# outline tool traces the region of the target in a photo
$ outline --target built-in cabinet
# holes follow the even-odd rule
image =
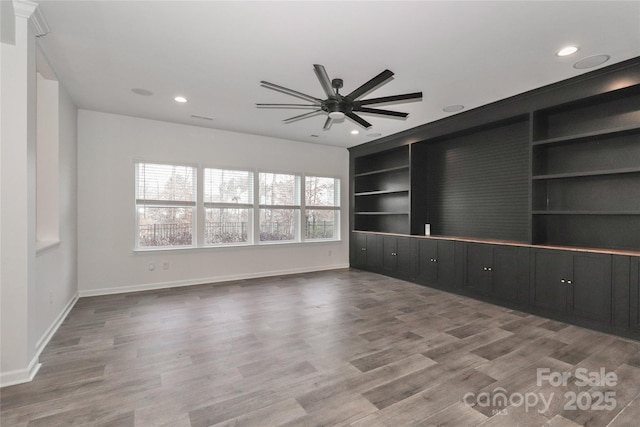
[[[592,253],[536,249],[533,256],[533,274],[531,292],[531,304],[535,307],[561,314],[565,314],[609,325],[612,319],[612,256],[607,254],[596,254]]]
[[[409,237],[383,236],[383,269],[385,273],[409,278],[413,276],[413,260],[414,254],[411,249],[411,241]]]
[[[632,257],[630,261],[630,291],[631,299],[629,307],[630,309],[630,327],[640,333],[640,257]]]
[[[417,265],[418,269],[417,277],[419,282],[432,286],[440,288],[453,288],[455,283],[454,277],[455,271],[455,250],[453,241],[429,239],[417,239],[418,259]]]
[[[381,270],[383,257],[382,236],[376,234],[366,233],[356,233],[354,240],[355,244],[352,249],[352,252],[355,256],[355,264],[361,268],[367,269],[371,271],[377,271]]]
[[[484,299],[581,324],[640,334],[640,89],[640,61],[639,57],[421,126],[349,149],[350,153],[352,253],[350,259],[353,266]],[[433,236],[423,236],[427,223]]]
[[[466,250],[466,275],[465,288],[470,292],[516,303],[526,303],[528,299],[527,275],[529,270],[528,248],[475,243],[470,243],[465,246]]]
[[[546,247],[522,244],[500,244],[453,238],[446,239],[426,236],[408,236],[367,232],[353,232],[355,258],[352,262],[352,267],[375,272],[439,289],[481,299],[510,307],[640,339],[640,256]]]

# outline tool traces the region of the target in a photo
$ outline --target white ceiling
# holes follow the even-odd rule
[[[218,1],[38,1],[52,32],[39,40],[46,57],[79,108],[295,140],[346,147],[373,140],[372,132],[386,136],[452,115],[441,110],[451,104],[463,104],[466,110],[593,70],[573,69],[574,62],[593,55],[606,54],[612,58],[602,67],[640,55],[640,1],[515,1],[505,2],[471,1],[420,2],[338,1],[270,2]],[[343,78],[345,95],[385,69],[395,72],[394,79],[368,94],[368,98],[423,91],[423,100],[387,105],[383,108],[411,113],[406,120],[362,114],[373,126],[367,131],[347,119],[323,132],[324,114],[287,124],[281,121],[306,111],[257,109],[255,103],[300,103],[299,99],[261,87],[258,81],[265,80],[321,98],[326,98],[313,70],[313,63],[323,64],[331,78]],[[577,54],[562,58],[554,55],[560,48],[571,43],[581,47]],[[135,95],[131,88],[152,90],[153,96]],[[177,95],[184,95],[189,101],[181,105],[172,100]],[[190,118],[191,114],[212,117],[213,121]],[[352,129],[360,129],[360,135],[350,135]]]

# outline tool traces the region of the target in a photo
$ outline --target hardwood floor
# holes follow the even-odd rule
[[[375,274],[353,269],[272,278],[80,299],[41,356],[42,368],[33,382],[1,389],[0,426],[219,426],[409,426],[637,426],[640,415],[640,342],[595,332]],[[581,374],[606,373],[609,384],[585,384]],[[564,371],[571,373],[565,385],[553,382]],[[538,381],[538,368],[550,375]]]

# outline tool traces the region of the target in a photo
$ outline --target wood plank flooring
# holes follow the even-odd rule
[[[193,426],[458,426],[637,426],[640,415],[640,342],[596,332],[356,269],[325,272],[80,299],[41,356],[42,368],[33,382],[0,389],[0,426]],[[581,382],[579,367],[587,374],[604,372],[617,378],[615,385]],[[563,384],[537,379],[538,368],[554,373],[568,372],[573,375]]]

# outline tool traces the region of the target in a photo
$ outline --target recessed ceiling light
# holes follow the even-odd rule
[[[381,136],[381,133],[377,132],[375,132],[373,133],[367,134],[368,137],[377,137]]]
[[[575,63],[573,67],[577,69],[586,69],[594,67],[602,64],[606,62],[610,59],[610,55],[596,55],[589,57],[585,58]]]
[[[573,54],[578,51],[579,48],[575,46],[568,46],[563,48],[556,53],[556,55],[562,57],[567,56]]]
[[[460,111],[464,109],[464,106],[459,104],[455,104],[457,105],[451,105],[443,108],[443,111],[446,112],[456,112]]]
[[[187,101],[188,100],[184,97],[180,96],[177,96],[173,99],[177,102],[182,103],[186,103]]]
[[[360,133],[358,130],[352,130],[349,132],[353,135],[356,135]]]
[[[139,88],[132,88],[131,91],[139,95],[144,96],[150,96],[154,94],[150,91],[145,89]]]

